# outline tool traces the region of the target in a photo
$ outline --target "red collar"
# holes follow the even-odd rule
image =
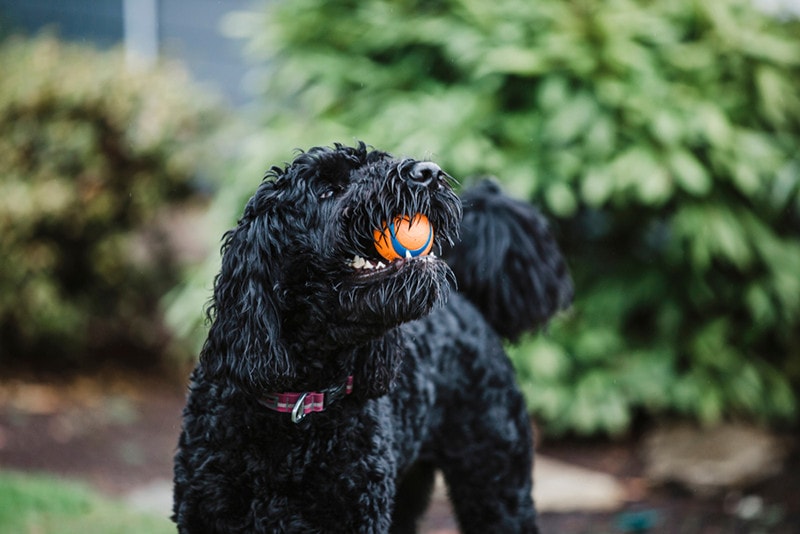
[[[297,393],[293,392],[281,393],[268,393],[258,401],[263,405],[272,410],[283,413],[291,413],[292,422],[297,423],[310,413],[324,411],[331,403],[352,393],[353,387],[353,376],[348,376],[346,382],[317,392],[307,392]]]

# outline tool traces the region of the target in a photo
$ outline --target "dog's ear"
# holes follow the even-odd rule
[[[265,181],[250,200],[237,226],[226,233],[223,241],[221,269],[214,282],[214,294],[207,313],[212,323],[200,360],[207,377],[233,381],[241,387],[254,392],[270,391],[289,381],[294,375],[294,368],[281,339],[281,327],[279,317],[280,297],[278,293],[280,252],[277,237],[282,235],[279,222],[273,217],[275,198],[273,183]]]
[[[499,334],[513,341],[526,331],[534,330],[547,322],[551,316],[571,303],[573,295],[572,283],[564,260],[543,216],[530,204],[515,200],[503,194],[495,183],[487,180],[462,195],[463,213],[460,242],[445,252],[444,256],[456,276],[459,291],[477,306]]]

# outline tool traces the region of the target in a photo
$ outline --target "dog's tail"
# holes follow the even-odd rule
[[[573,287],[567,266],[544,218],[532,205],[505,196],[496,184],[490,181],[485,181],[462,194],[463,216],[460,241],[443,254],[456,276],[458,290],[479,308],[488,321],[501,336],[515,341],[523,332],[536,330],[543,325],[557,312],[569,306],[573,296]]]

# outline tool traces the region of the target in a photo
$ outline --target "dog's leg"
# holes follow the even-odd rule
[[[464,379],[471,381],[470,386],[453,391],[444,408],[444,419],[438,441],[441,467],[448,485],[450,496],[463,533],[476,533],[533,534],[538,532],[532,496],[532,463],[533,459],[532,430],[523,397],[516,386],[512,368],[499,346],[492,346],[479,354],[463,355],[461,361],[466,362]]]
[[[413,465],[403,477],[397,491],[392,521],[391,534],[412,534],[417,532],[418,521],[427,508],[433,488],[435,476],[435,468],[431,463],[422,461]]]
[[[532,449],[530,445],[530,429],[526,413],[523,417],[510,415],[502,419],[489,411],[485,419],[495,419],[487,425],[476,422],[466,431],[474,436],[480,436],[481,442],[467,449],[464,455],[453,455],[442,467],[449,489],[450,496],[463,533],[519,533],[532,534],[537,533],[535,512],[531,494]],[[508,440],[505,430],[501,428],[500,421],[513,427],[517,437]]]

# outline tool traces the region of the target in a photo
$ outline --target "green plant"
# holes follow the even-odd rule
[[[546,335],[527,340],[511,351],[531,408],[550,432],[624,432],[637,412],[683,414],[710,423],[725,417],[742,416],[774,421],[790,419],[798,410],[793,388],[800,384],[800,147],[800,34],[797,24],[768,18],[755,11],[750,0],[616,0],[609,2],[542,0],[343,1],[297,0],[271,3],[260,21],[251,15],[231,17],[227,24],[230,34],[248,39],[249,51],[265,68],[263,153],[247,157],[266,166],[277,148],[285,149],[359,138],[396,153],[432,157],[456,177],[496,174],[513,193],[536,200],[552,217],[575,277],[577,299],[571,313],[556,321]],[[217,213],[237,214],[253,180],[232,186],[240,192],[217,200]]]
[[[0,531],[5,532],[55,534],[91,534],[162,533],[175,532],[175,527],[168,519],[133,512],[120,504],[101,497],[83,485],[54,478],[49,476],[2,472],[0,478]]]
[[[223,118],[215,101],[190,89],[187,77],[175,65],[155,70],[127,69],[120,52],[99,52],[44,36],[31,40],[11,37],[0,46],[0,210],[0,362],[9,365],[39,361],[58,366],[118,357],[121,351],[101,352],[111,346],[129,345],[137,352],[163,342],[164,330],[158,323],[158,299],[179,277],[171,254],[153,231],[156,214],[168,204],[189,198],[210,134]]]

